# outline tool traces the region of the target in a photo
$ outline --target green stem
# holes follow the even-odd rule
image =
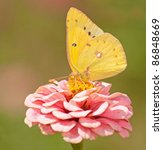
[[[83,145],[84,142],[83,141],[78,144],[71,144],[71,145],[73,149],[74,150],[85,150],[83,149],[84,145],[83,147],[84,143]]]

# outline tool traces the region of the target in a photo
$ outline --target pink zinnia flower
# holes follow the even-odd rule
[[[90,82],[87,84],[87,88],[84,89],[77,84],[72,86],[71,81],[63,80],[59,82],[51,83],[41,86],[37,89],[35,93],[31,94],[26,98],[25,103],[26,106],[29,107],[26,113],[25,123],[30,127],[34,125],[38,125],[42,133],[48,135],[52,135],[56,133],[62,133],[63,138],[66,142],[75,143],[80,143],[84,139],[88,139],[92,140],[99,136],[107,136],[111,135],[116,132],[123,137],[128,137],[129,133],[132,129],[129,119],[133,114],[132,109],[131,102],[128,96],[119,92],[111,94],[110,95],[109,91],[112,85],[104,82]]]

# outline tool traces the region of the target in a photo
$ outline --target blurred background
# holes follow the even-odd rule
[[[105,31],[109,32],[116,36],[122,43],[126,52],[128,64],[127,70],[117,76],[107,79],[104,81],[112,83],[112,87],[111,92],[119,91],[128,94],[132,101],[134,111],[134,115],[131,120],[133,127],[133,131],[128,139],[122,139],[117,133],[112,136],[99,138],[95,141],[85,141],[85,150],[118,150],[122,149],[129,150],[145,150],[145,0],[84,0],[80,1],[66,0],[0,0],[0,149],[11,150],[72,150],[69,144],[63,141],[60,135],[50,136],[46,136],[42,135],[37,127],[34,127],[30,129],[24,124],[25,110],[27,109],[24,105],[24,100],[27,95],[35,91],[37,87],[47,83],[49,79],[62,76],[69,75],[71,71],[66,58],[66,36],[65,21],[67,12],[70,7],[73,6],[83,11],[100,27]]]

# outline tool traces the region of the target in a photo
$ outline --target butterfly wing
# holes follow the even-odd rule
[[[67,55],[70,66],[73,72],[78,72],[77,64],[78,60],[80,54],[87,42],[96,37],[104,33],[100,28],[96,25],[83,13],[79,10],[75,8],[72,7],[68,12],[66,21],[67,31]]]
[[[77,67],[80,73],[82,73],[87,72],[89,75],[91,80],[97,80],[102,79],[113,76],[121,72],[125,69],[127,65],[125,53],[121,44],[114,36],[108,33],[105,33],[93,39],[86,43],[86,44],[79,56],[76,68]]]

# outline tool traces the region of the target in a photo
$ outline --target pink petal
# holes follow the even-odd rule
[[[95,128],[91,130],[97,134],[97,135],[102,136],[108,136],[113,134],[114,132],[115,131],[111,128],[110,127],[110,126],[102,124],[102,125],[96,128]]]
[[[93,103],[97,102],[101,101],[99,102],[103,101],[106,102],[104,101],[108,101],[109,96],[107,95],[105,95],[97,93],[93,93],[92,95],[91,93],[91,96]]]
[[[67,142],[75,144],[80,143],[82,141],[82,137],[78,134],[77,127],[73,128],[71,131],[61,134],[63,135],[63,139]]]
[[[39,108],[43,107],[40,105],[44,102],[43,101],[42,99],[42,103],[40,99],[35,98],[34,94],[31,94],[27,96],[24,103],[27,107]],[[38,101],[39,99],[40,103],[38,104],[39,103],[34,103],[34,101]]]
[[[111,84],[105,82],[101,82],[100,88],[98,92],[98,93],[106,95],[110,94],[109,93],[109,91],[111,87]]]
[[[128,121],[124,120],[120,120],[118,121],[119,125],[120,125],[124,128],[129,130],[132,131],[132,127],[130,123]]]
[[[93,133],[89,128],[85,128],[80,125],[78,125],[78,132],[80,136],[84,139],[88,139],[93,140],[96,138],[96,134]]]
[[[118,133],[122,136],[121,137],[125,138],[129,136],[129,132],[125,129],[124,129]]]
[[[39,114],[41,113],[37,110],[29,108],[26,112],[26,117],[28,121],[32,122],[36,122],[40,123],[45,124],[53,123],[57,121],[58,120],[51,115],[49,115]]]
[[[79,98],[83,97],[88,96],[88,92],[89,94],[88,90],[83,90],[85,91],[82,91],[78,93],[73,97],[75,98]]]
[[[47,135],[52,135],[56,133],[52,130],[52,129],[50,125],[45,125],[39,124],[39,127],[42,133],[42,134]]]
[[[65,120],[63,119],[68,119],[72,118],[70,114],[62,112],[63,111],[54,111],[52,112],[54,116],[60,119]]]
[[[119,105],[131,105],[131,101],[127,95],[126,94],[122,94],[122,93],[117,92],[109,96],[109,100],[117,101]]]
[[[101,104],[98,106],[99,107],[95,109],[97,110],[93,110],[92,116],[96,116],[102,114],[108,107],[108,102],[105,102]]]
[[[67,132],[71,130],[76,124],[76,122],[74,121],[59,121],[59,122],[52,124],[51,125],[51,126],[54,131],[63,132]]]
[[[52,93],[48,95],[41,97],[45,100],[44,101],[48,103],[49,102],[61,100],[64,101],[66,100],[64,96],[58,92],[54,92],[56,93]]]
[[[43,94],[43,95],[47,95],[51,93],[56,91],[54,88],[54,84],[46,84],[48,85],[40,86],[36,91],[36,93]],[[53,89],[53,90],[52,91],[52,89]]]
[[[59,120],[55,118],[51,115],[40,115],[40,117],[39,115],[37,119],[39,123],[44,124],[44,125],[53,123]]]
[[[34,109],[30,108],[26,111],[26,118],[31,122],[38,122],[37,118],[40,116],[39,110]]]
[[[83,110],[77,106],[74,105],[65,101],[64,100],[63,104],[66,110],[71,111],[76,111]]]
[[[128,110],[125,106],[119,105],[120,106],[116,106],[112,108],[110,108],[110,112],[109,116],[113,116],[110,118],[119,119],[125,119],[128,112]]]
[[[90,110],[85,110],[87,111],[82,111],[70,112],[69,114],[73,117],[79,118],[84,117],[85,117],[92,111]]]
[[[28,125],[30,127],[34,126],[33,125],[33,123],[26,118],[24,119],[24,123]]]
[[[117,131],[121,131],[122,129],[121,124],[120,126],[118,122],[117,124],[117,122],[107,118],[100,118],[96,120],[100,121],[103,125],[104,124],[109,125],[111,128]]]
[[[70,100],[73,101],[78,102],[82,102],[87,100],[88,96],[84,96],[82,97],[75,97],[72,99]]]
[[[87,118],[81,118],[80,117],[79,122],[83,127],[92,128],[96,128],[100,126],[102,124],[98,121],[93,119]]]
[[[44,104],[41,105],[47,107],[48,107],[53,105],[59,101],[61,100],[59,99],[54,100],[49,102],[45,102]]]
[[[113,119],[127,119],[128,111],[127,107],[123,106],[117,106],[112,108],[111,108],[107,110],[102,114],[101,115],[101,116]]]
[[[49,107],[44,107],[40,109],[42,113],[46,114],[50,113],[55,110],[59,110],[57,108]]]
[[[64,90],[68,90],[67,83],[67,81],[65,80],[60,80],[62,81],[58,82],[58,86],[60,87]]]

